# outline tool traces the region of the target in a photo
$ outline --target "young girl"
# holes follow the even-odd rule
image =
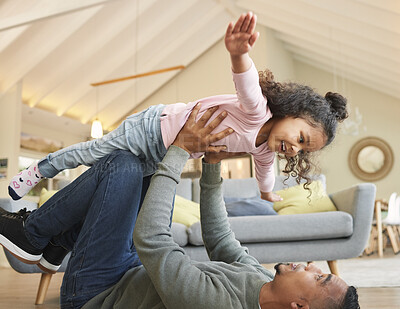
[[[222,95],[210,97],[186,104],[180,103],[165,106],[161,105],[153,106],[139,113],[129,116],[118,128],[99,139],[76,144],[50,154],[20,173],[11,180],[9,187],[9,194],[15,200],[19,199],[32,189],[41,179],[53,177],[63,170],[69,168],[74,168],[82,164],[89,166],[115,149],[126,149],[143,159],[145,176],[155,173],[157,163],[161,161],[167,149],[172,143],[196,104],[202,103],[198,118],[210,107],[218,107],[229,114],[217,130],[232,128],[235,132],[220,141],[215,145],[226,145],[226,152],[247,152],[254,156],[255,170],[262,198],[272,202],[280,200],[280,197],[273,193],[274,179],[273,163],[276,152],[287,159],[285,171],[299,179],[304,178],[309,182],[308,174],[311,166],[310,153],[318,150],[331,143],[336,133],[337,123],[347,118],[346,101],[341,95],[329,92],[323,97],[315,92],[309,87],[293,83],[274,83],[272,73],[268,71],[258,73],[248,53],[254,45],[259,35],[255,30],[256,16],[250,12],[241,15],[236,24],[230,23],[225,34],[225,46],[230,54],[233,78],[236,89],[236,95]],[[195,154],[191,157],[198,158],[203,154]]]

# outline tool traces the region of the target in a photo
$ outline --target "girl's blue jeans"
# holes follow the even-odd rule
[[[126,271],[141,264],[133,243],[132,236],[137,216],[150,182],[150,176],[143,177],[143,162],[130,152],[118,150],[104,157],[72,183],[54,195],[40,208],[32,213],[25,222],[25,230],[28,238],[37,248],[43,248],[51,241],[72,251],[64,277],[60,293],[61,308],[80,308],[90,299],[118,282]]]
[[[161,127],[160,118],[165,105],[154,105],[141,112],[133,114],[125,119],[116,129],[105,135],[101,138],[85,142],[78,143],[49,154],[38,163],[39,170],[44,177],[51,178],[58,174],[61,170],[74,168],[80,165],[91,166],[100,159],[116,150],[128,150],[143,160],[144,164],[143,172],[145,176],[153,174],[157,168],[156,164],[162,160],[166,153],[166,149],[164,145],[161,133]]]

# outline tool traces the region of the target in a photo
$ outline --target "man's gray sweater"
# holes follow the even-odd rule
[[[175,309],[186,308],[194,309],[199,308],[259,308],[259,294],[262,286],[273,279],[273,274],[261,266],[235,238],[229,224],[222,195],[220,169],[220,164],[203,164],[202,169],[200,206],[202,231],[205,247],[210,258],[209,262],[195,262],[173,240],[169,225],[176,186],[180,180],[180,175],[189,156],[187,152],[175,146],[171,146],[152,179],[150,186],[137,219],[133,237],[136,250],[143,265],[129,270],[117,284],[95,297],[83,307],[87,309],[96,308],[171,308]]]

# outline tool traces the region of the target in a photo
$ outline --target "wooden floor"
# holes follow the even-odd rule
[[[16,272],[11,268],[0,268],[0,309],[29,309],[33,308],[40,309],[56,309],[60,308],[59,303],[59,289],[61,285],[63,273],[53,275],[44,304],[39,306],[34,305],[35,302],[38,284],[40,280],[40,274],[20,274]]]
[[[37,290],[37,286],[40,278],[40,274],[19,274],[10,268],[0,268],[0,308],[3,309],[54,309],[59,308],[59,289],[62,279],[62,274],[55,274],[52,278],[44,304],[39,306],[34,305]],[[360,299],[361,309],[400,309],[400,287],[396,288],[359,288],[358,291]]]

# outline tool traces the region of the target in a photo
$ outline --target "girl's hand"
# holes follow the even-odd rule
[[[278,202],[283,200],[280,196],[272,192],[261,192],[261,198],[268,201],[273,202]]]
[[[247,53],[251,50],[255,43],[259,35],[258,31],[254,33],[256,24],[257,18],[251,11],[246,14],[242,14],[234,26],[232,21],[228,26],[225,36],[225,45],[229,53],[233,56],[239,56]]]
[[[200,109],[200,102],[193,109],[188,119],[176,138],[172,145],[182,148],[190,154],[198,152],[219,152],[227,149],[225,145],[212,146],[211,144],[224,138],[234,132],[233,129],[229,128],[214,134],[210,133],[227,117],[227,112],[224,111],[220,114],[206,126],[206,124],[213,114],[217,111],[218,107],[214,107],[207,110],[200,119],[196,123],[196,118]]]

